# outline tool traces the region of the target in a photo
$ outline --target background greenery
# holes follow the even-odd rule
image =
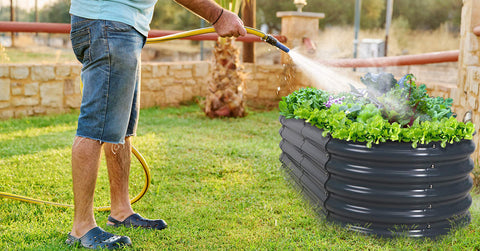
[[[133,250],[359,250],[480,250],[480,195],[473,193],[472,222],[468,227],[460,229],[436,240],[403,238],[381,239],[349,232],[318,217],[289,184],[280,167],[280,162],[278,110],[268,111],[251,111],[247,117],[240,119],[208,119],[196,104],[174,108],[161,109],[155,108],[142,110],[138,134],[133,143],[145,157],[150,166],[152,174],[152,185],[145,197],[134,205],[134,210],[147,217],[162,217],[170,226],[162,231],[154,231],[127,229],[112,229],[105,227],[108,212],[95,213],[99,225],[116,233],[130,236],[134,243]],[[74,112],[70,114],[0,121],[0,191],[20,194],[63,203],[72,203],[70,160],[70,153],[78,114]],[[64,250],[68,248],[64,242],[71,227],[72,210],[42,205],[29,204],[0,198],[0,250]],[[104,163],[100,171],[96,192],[95,206],[108,205],[108,181]],[[143,172],[135,160],[132,168],[131,185],[132,195],[139,192],[144,182]]]
[[[447,22],[450,29],[459,30],[462,0],[395,0],[394,4],[393,19],[399,19],[413,29],[435,29]],[[158,29],[167,29],[186,30],[199,27],[200,19],[184,9],[172,0],[158,0],[151,28]],[[325,13],[325,18],[320,25],[352,25],[354,20],[355,0],[309,0],[303,11]],[[280,30],[280,19],[276,17],[276,12],[296,10],[292,0],[279,1],[275,0],[257,0],[257,25],[266,24],[271,29]],[[380,28],[384,26],[386,2],[385,0],[362,0],[362,11],[361,28]],[[41,22],[61,22],[68,23],[70,19],[68,13],[70,0],[59,0],[39,10],[39,18]],[[19,2],[16,16],[18,21],[34,21],[34,11],[25,11]],[[10,6],[1,6],[0,11],[0,21],[10,21]]]

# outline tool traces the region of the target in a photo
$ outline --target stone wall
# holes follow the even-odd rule
[[[0,119],[4,119],[57,113],[61,113],[79,108],[81,99],[80,82],[80,64],[2,64],[0,68]],[[208,93],[207,89],[211,74],[211,67],[209,62],[201,61],[193,62],[159,63],[143,63],[142,68],[142,81],[141,104],[142,108],[157,106],[174,106],[191,101],[197,96],[204,97]],[[245,93],[248,106],[267,107],[277,106],[280,98],[301,87],[308,86],[310,80],[291,66],[273,65],[244,64],[244,71],[246,75],[246,89]],[[451,83],[433,82],[429,83],[425,77],[420,77],[421,82],[426,83],[430,94],[436,96],[453,97],[457,87]],[[464,111],[463,107],[472,100],[466,99],[454,99],[462,102],[455,108],[461,112]]]
[[[61,113],[79,108],[81,100],[80,79],[79,75],[81,66],[76,64],[3,64],[0,67],[0,119],[4,119],[57,113]],[[196,62],[160,63],[146,63],[142,65],[142,81],[141,108],[156,106],[175,106],[190,101],[197,96],[206,96],[211,67],[209,62],[196,61]],[[265,65],[245,64],[246,82],[246,96],[248,105],[265,106],[276,105],[281,96],[287,94],[288,78],[284,77],[286,67],[279,65]]]
[[[0,119],[16,118],[30,116],[62,113],[79,108],[81,100],[80,79],[79,75],[81,66],[77,64],[4,64],[0,66]],[[142,80],[141,103],[142,108],[157,106],[176,106],[191,101],[197,96],[203,97],[207,95],[212,68],[209,62],[201,61],[194,62],[162,63],[143,63],[142,68]],[[267,107],[276,107],[280,99],[298,88],[307,86],[311,81],[292,66],[272,65],[244,64],[244,71],[246,75],[246,97],[248,106]],[[480,123],[480,114],[478,110],[478,81],[480,74],[480,67],[467,66],[467,83],[471,83],[460,88],[442,78],[438,81],[428,82],[428,75],[422,75],[420,70],[414,72],[420,82],[426,83],[429,94],[433,96],[450,97],[454,98],[454,110],[461,119],[464,113],[469,109],[474,111],[473,121],[478,127]],[[475,144],[479,146],[478,133],[475,137]],[[473,157],[477,160],[479,151],[477,150]]]
[[[2,64],[0,67],[0,119],[23,117],[44,114],[61,113],[71,109],[79,107],[80,99],[79,77],[78,72],[80,68],[78,65],[47,65],[15,64]]]
[[[460,47],[457,90],[453,96],[454,100],[459,100],[460,102],[454,107],[458,114],[463,114],[467,111],[472,111],[472,120],[478,130],[480,123],[480,117],[479,102],[478,98],[479,94],[480,72],[480,38],[473,33],[473,29],[480,24],[480,0],[463,0],[464,5],[462,9],[461,38]],[[477,147],[475,152],[471,155],[477,164],[480,156],[480,138],[478,132],[474,137],[474,141]]]

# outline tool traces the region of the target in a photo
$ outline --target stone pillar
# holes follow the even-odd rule
[[[476,126],[477,131],[480,125],[479,93],[480,73],[480,37],[474,34],[474,28],[480,25],[480,0],[464,0],[463,3],[461,23],[461,32],[460,51],[458,65],[458,72],[457,89],[454,96],[454,110],[458,115],[458,119],[463,119],[465,112],[472,111],[472,121]],[[478,161],[480,156],[480,137],[478,132],[474,137],[474,141],[477,147],[475,152],[471,155],[474,161]]]
[[[287,11],[283,12],[277,12],[277,17],[281,17],[281,35],[287,36],[287,41],[286,46],[292,49],[299,47],[303,47],[305,39],[308,39],[313,42],[319,35],[319,20],[325,17],[324,13],[301,12],[295,11]],[[287,64],[290,59],[288,55],[282,53],[282,63]]]

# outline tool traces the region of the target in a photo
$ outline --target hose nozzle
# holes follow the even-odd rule
[[[286,46],[277,40],[277,39],[270,35],[265,35],[267,36],[263,38],[264,41],[274,46],[275,46],[283,51],[287,53],[289,53],[290,49]]]

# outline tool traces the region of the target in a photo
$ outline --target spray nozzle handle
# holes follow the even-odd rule
[[[270,35],[266,35],[268,36],[264,37],[264,41],[274,46],[275,46],[285,52],[287,53],[291,50],[289,48],[277,40],[277,39]]]

